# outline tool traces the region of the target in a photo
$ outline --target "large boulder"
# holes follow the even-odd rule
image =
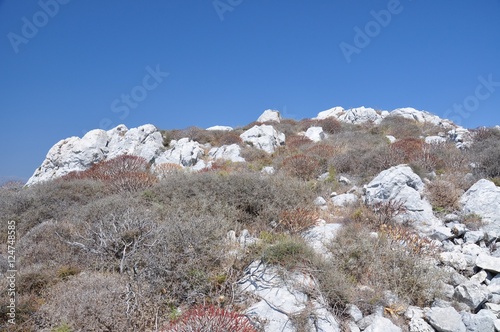
[[[297,331],[291,322],[291,318],[307,310],[309,318],[308,323],[308,331],[340,331],[340,327],[334,316],[326,310],[324,300],[320,297],[313,297],[309,294],[315,294],[316,282],[309,276],[303,272],[284,273],[277,267],[269,266],[261,261],[255,261],[248,266],[242,279],[238,282],[240,291],[249,294],[251,299],[258,299],[246,310],[246,314],[255,321],[262,322],[262,328],[266,331],[282,331],[293,332]]]
[[[320,120],[328,118],[333,117],[338,119],[340,115],[344,114],[346,112],[345,111],[342,107],[338,106],[327,110],[319,112],[316,118],[313,118],[319,120]]]
[[[257,120],[257,122],[263,123],[266,122],[278,122],[278,124],[281,120],[281,116],[279,111],[273,110],[267,109],[269,110],[266,110],[261,114]]]
[[[412,171],[410,167],[404,164],[395,166],[381,172],[366,186],[365,201],[369,206],[378,203],[399,202],[403,204],[406,212],[398,216],[398,218],[411,220],[423,225],[429,225],[436,226],[440,225],[440,221],[432,214],[432,207],[428,201],[422,198],[421,194],[424,189],[424,184],[420,177]]]
[[[373,108],[367,108],[363,106],[362,107],[349,109],[343,114],[338,117],[339,120],[346,123],[356,124],[369,123],[379,124],[383,118],[381,114],[377,113]]]
[[[273,153],[278,146],[284,145],[285,141],[285,135],[277,131],[273,126],[269,125],[255,125],[255,126],[244,132],[240,136],[243,141],[250,144],[254,147],[269,153]]]
[[[156,163],[160,164],[163,163],[171,163],[178,164],[185,167],[193,166],[197,164],[197,163],[204,154],[204,151],[202,147],[199,143],[188,138],[183,138],[178,140],[172,140],[170,143],[171,148],[166,151],[162,154],[156,159]]]
[[[500,187],[498,187],[491,181],[484,179],[478,181],[463,194],[459,202],[463,205],[463,213],[468,214],[474,213],[482,217],[482,220],[489,223],[493,223],[488,228],[500,230]]]
[[[241,150],[240,146],[237,144],[232,144],[230,145],[224,145],[220,147],[216,147],[212,148],[209,152],[209,156],[215,160],[219,159],[228,160],[234,162],[245,162],[244,158],[240,156]]]
[[[323,131],[322,127],[313,126],[313,127],[308,128],[304,135],[304,136],[308,138],[312,141],[314,142],[318,142],[325,139],[328,135]]]
[[[105,131],[101,129],[97,129],[90,131],[81,138],[77,137],[72,137],[62,140],[57,143],[50,149],[41,165],[34,173],[27,183],[28,186],[36,183],[45,181],[60,177],[74,171],[80,171],[88,168],[95,163],[121,155],[126,154],[139,156],[151,161],[160,154],[163,148],[163,139],[161,134],[157,128],[152,125],[144,125],[137,128],[128,129],[125,125],[120,125],[110,130]]]

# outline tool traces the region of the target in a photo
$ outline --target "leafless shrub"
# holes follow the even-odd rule
[[[401,139],[408,138],[419,138],[422,134],[422,129],[416,121],[397,116],[386,116],[382,121],[379,126],[385,133],[387,135],[391,135]]]
[[[342,126],[340,122],[334,118],[333,117],[329,117],[321,120],[318,120],[317,123],[318,126],[322,127],[323,131],[327,133],[328,134],[334,134],[339,132],[342,130]]]
[[[376,217],[374,221],[377,226],[393,224],[396,220],[396,217],[406,212],[405,203],[404,201],[391,199],[391,200],[376,202],[370,205]]]
[[[495,177],[500,176],[500,131],[492,128],[488,129],[481,129],[477,132],[473,142],[468,153],[471,161],[475,166],[474,170],[477,175],[484,177]]]
[[[292,151],[299,151],[303,148],[312,144],[314,143],[308,138],[304,136],[296,135],[294,136],[287,137],[286,142],[286,148]]]
[[[399,225],[392,225],[384,224],[380,226],[380,232],[387,236],[390,241],[393,241],[393,244],[400,246],[407,249],[410,253],[418,256],[422,255],[426,255],[433,256],[438,252],[438,248],[434,242],[428,238],[422,237],[413,230],[407,227]]]
[[[162,179],[168,176],[173,175],[179,172],[180,171],[182,171],[183,167],[178,164],[172,163],[163,163],[156,165],[154,169],[154,174],[160,179]]]
[[[145,322],[140,320],[140,315],[136,312],[131,312],[127,301],[128,293],[126,280],[122,277],[110,274],[85,273],[70,279],[66,282],[61,282],[52,287],[46,297],[46,301],[37,312],[37,323],[39,329],[48,328],[55,328],[65,323],[73,330],[96,331],[133,331],[137,329],[144,329],[146,326]]]
[[[310,209],[294,208],[296,209],[283,211],[280,216],[277,226],[278,230],[285,232],[289,232],[293,234],[299,233],[315,224],[318,218],[318,213],[315,211]]]
[[[320,164],[319,160],[313,157],[302,154],[298,154],[293,156],[285,158],[282,164],[282,168],[286,173],[304,180],[310,180],[318,176],[321,172]]]
[[[448,181],[444,179],[437,179],[427,184],[426,189],[427,196],[432,204],[434,210],[438,212],[452,212],[459,209],[459,200],[462,192],[456,188],[453,182]]]

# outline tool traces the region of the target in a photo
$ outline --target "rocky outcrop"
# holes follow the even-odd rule
[[[379,124],[384,117],[389,113],[385,112],[378,112],[371,108],[367,108],[363,106],[357,108],[353,108],[345,110],[341,107],[335,107],[331,109],[318,113],[316,119],[320,120],[326,118],[333,117],[337,119],[342,122],[353,124],[360,124],[370,122],[368,123]]]
[[[213,131],[232,131],[233,129],[233,128],[229,126],[225,126],[217,125],[215,126],[211,126],[213,127],[206,128],[206,130]]]
[[[389,116],[395,116],[402,117],[407,119],[416,121],[422,123],[431,123],[438,126],[451,129],[453,126],[450,120],[442,119],[440,117],[430,113],[426,111],[422,111],[409,107],[399,108],[394,110],[390,112]]]
[[[269,125],[255,125],[255,126],[246,131],[240,135],[241,139],[245,142],[250,144],[255,148],[262,150],[269,153],[273,153],[278,146],[284,145],[285,141],[285,135],[277,131],[273,126]]]
[[[32,185],[36,183],[53,179],[67,174],[73,171],[85,170],[95,163],[101,161],[125,154],[133,155],[142,157],[149,161],[153,160],[162,152],[163,146],[163,139],[161,134],[155,126],[148,124],[136,128],[128,129],[125,125],[120,125],[110,130],[106,131],[99,129],[90,131],[81,138],[77,137],[72,137],[62,140],[57,143],[50,149],[40,167],[35,171],[33,175],[28,181],[26,185]]]
[[[204,151],[202,147],[198,142],[190,140],[189,138],[184,138],[177,140],[172,140],[170,143],[171,148],[163,153],[156,159],[156,163],[172,163],[181,165],[185,167],[194,166],[200,159],[204,155]]]
[[[209,152],[209,157],[210,157],[216,160],[219,159],[228,160],[234,162],[245,162],[244,158],[240,156],[241,151],[241,147],[237,144],[233,144],[229,145],[224,145],[220,147],[216,147],[212,148]]]
[[[268,122],[275,122],[279,123],[281,120],[281,116],[279,111],[269,109],[267,110],[266,110],[261,114],[257,120],[257,122],[263,123]]]

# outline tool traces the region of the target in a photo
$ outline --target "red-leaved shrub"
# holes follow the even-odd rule
[[[210,331],[225,332],[256,332],[256,329],[253,327],[248,318],[243,315],[221,308],[212,305],[205,307],[201,306],[190,309],[177,320],[171,323],[163,332],[206,332]]]

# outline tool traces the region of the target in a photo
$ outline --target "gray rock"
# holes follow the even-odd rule
[[[482,231],[468,231],[464,236],[464,240],[468,243],[477,243],[481,241],[484,237],[484,232]]]
[[[360,328],[357,326],[355,322],[351,321],[350,321],[348,322],[347,323],[347,331],[350,332],[361,332]]]
[[[344,207],[355,204],[358,200],[358,197],[354,194],[346,193],[348,194],[341,194],[331,198],[331,202],[336,206],[340,207]]]
[[[266,110],[261,114],[257,120],[257,122],[263,123],[264,122],[275,122],[279,123],[281,120],[281,116],[279,111],[269,109],[267,110]]]
[[[471,277],[470,276],[470,281],[474,283],[480,284],[484,282],[486,279],[488,274],[486,271],[482,270],[480,271]]]
[[[442,308],[434,307],[427,310],[426,317],[430,325],[439,332],[466,332],[466,328],[464,324],[461,319],[461,315],[452,307]]]
[[[489,302],[484,304],[484,308],[488,309],[489,310],[498,318],[500,317],[500,304],[490,303]]]
[[[459,216],[455,214],[448,214],[444,216],[443,221],[446,222],[451,222],[459,220]]]
[[[341,183],[348,185],[352,184],[351,183],[351,181],[347,178],[344,176],[340,176],[338,182]]]
[[[476,263],[477,266],[485,270],[492,271],[496,273],[500,273],[500,258],[496,257],[493,257],[483,253],[477,256]]]
[[[368,205],[372,205],[381,202],[397,201],[402,202],[407,211],[404,215],[397,216],[401,219],[408,219],[413,220],[422,225],[440,226],[441,222],[433,215],[431,204],[420,196],[424,188],[424,184],[418,175],[414,173],[410,167],[406,165],[398,165],[390,168],[378,174],[366,187],[366,191],[365,200]]]
[[[343,224],[333,223],[326,223],[325,221],[321,221],[315,226],[310,228],[301,234],[302,236],[313,249],[318,253],[329,257],[329,252],[327,249],[326,245],[330,243],[335,237],[338,232],[341,228]]]
[[[234,162],[245,162],[245,159],[240,155],[241,153],[241,147],[237,144],[232,144],[230,145],[224,145],[220,147],[215,147],[211,149],[210,148],[209,155],[210,157],[216,160],[220,159],[224,160],[228,160]]]
[[[279,132],[270,125],[256,125],[249,129],[240,135],[243,141],[249,143],[254,147],[269,153],[273,153],[278,146],[284,145],[285,141],[285,135]]]
[[[459,271],[466,270],[468,265],[465,257],[463,253],[457,252],[442,252],[439,256],[440,261],[444,264],[452,267],[456,270]]]
[[[275,174],[275,170],[274,167],[271,166],[267,166],[262,168],[261,173],[269,175],[271,175]]]
[[[409,332],[434,332],[435,330],[422,318],[414,317],[416,318],[412,318],[409,324]]]
[[[495,332],[494,321],[496,320],[496,316],[488,310],[483,309],[477,314],[466,313],[466,312],[462,313],[462,320],[466,327],[468,332]]]
[[[338,119],[343,122],[354,124],[371,123],[378,124],[382,121],[382,116],[375,111],[374,109],[361,106],[361,107],[349,109],[339,116]]]
[[[426,137],[425,138],[425,143],[428,144],[439,144],[443,143],[447,141],[447,139],[439,136],[428,136]]]
[[[323,206],[327,204],[326,200],[323,197],[319,196],[314,200],[314,205],[319,206]]]
[[[451,228],[452,233],[456,236],[461,236],[465,234],[467,229],[466,230],[466,226],[463,224],[454,224]]]
[[[349,306],[348,304],[347,314],[352,318],[355,323],[363,318],[363,315],[361,311],[356,305],[350,304]]]
[[[366,327],[365,332],[402,332],[401,328],[393,324],[392,321],[384,317],[380,316],[376,316],[370,325]]]
[[[498,319],[494,321],[494,323],[495,331],[499,332],[500,330],[500,319]]]
[[[458,301],[462,302],[468,306],[473,310],[477,310],[480,306],[488,300],[490,291],[485,286],[474,282],[468,281],[460,285],[455,288],[455,297]]]
[[[455,237],[455,235],[450,228],[443,226],[437,226],[432,228],[433,233],[430,236],[431,238],[436,240],[441,241]]]
[[[481,216],[483,221],[495,223],[497,227],[500,227],[500,187],[495,186],[494,182],[484,179],[478,181],[463,194],[459,202],[463,205],[463,212],[466,214],[474,213]]]

